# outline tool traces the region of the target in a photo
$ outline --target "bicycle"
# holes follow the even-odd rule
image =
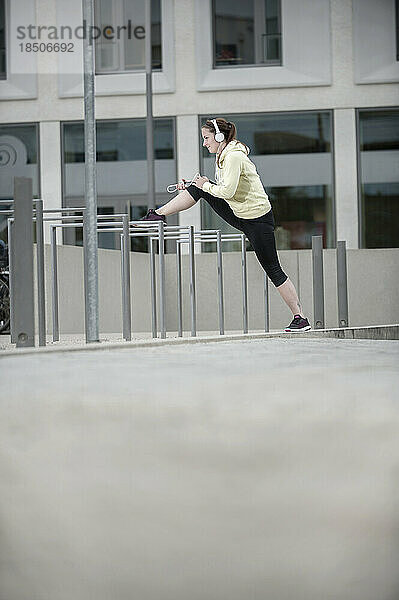
[[[9,271],[8,248],[4,242],[0,239],[0,333],[6,334],[10,332],[10,305],[9,282]]]

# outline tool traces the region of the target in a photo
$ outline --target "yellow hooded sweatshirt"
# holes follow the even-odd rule
[[[265,214],[271,210],[271,205],[268,198],[254,164],[248,157],[248,152],[245,146],[237,140],[233,140],[226,145],[219,158],[220,168],[216,167],[216,185],[209,182],[205,182],[202,189],[213,196],[225,199],[230,206],[236,216],[245,219],[251,219],[259,217]]]

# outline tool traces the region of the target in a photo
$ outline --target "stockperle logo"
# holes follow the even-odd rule
[[[123,34],[129,40],[134,39],[145,39],[145,28],[142,26],[134,26],[129,18],[127,25],[116,25],[118,26],[107,25],[100,27],[93,25],[87,26],[87,22],[83,19],[83,24],[73,28],[68,25],[55,26],[51,25],[21,25],[16,28],[17,34],[16,36],[18,40],[40,41],[44,40],[53,41],[61,41],[77,39],[82,40],[88,36],[90,40],[97,40],[102,37],[107,40],[119,40]]]

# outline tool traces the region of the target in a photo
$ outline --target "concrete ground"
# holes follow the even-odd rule
[[[189,345],[5,356],[0,358],[1,385],[0,420],[0,600],[315,600],[397,600],[399,596],[399,478],[398,341],[297,338],[234,341]]]

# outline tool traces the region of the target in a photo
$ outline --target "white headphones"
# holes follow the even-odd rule
[[[218,126],[216,119],[212,119],[211,121],[213,124],[216,132],[215,135],[215,141],[219,143],[223,142],[225,140],[225,136],[224,133],[221,132]]]

